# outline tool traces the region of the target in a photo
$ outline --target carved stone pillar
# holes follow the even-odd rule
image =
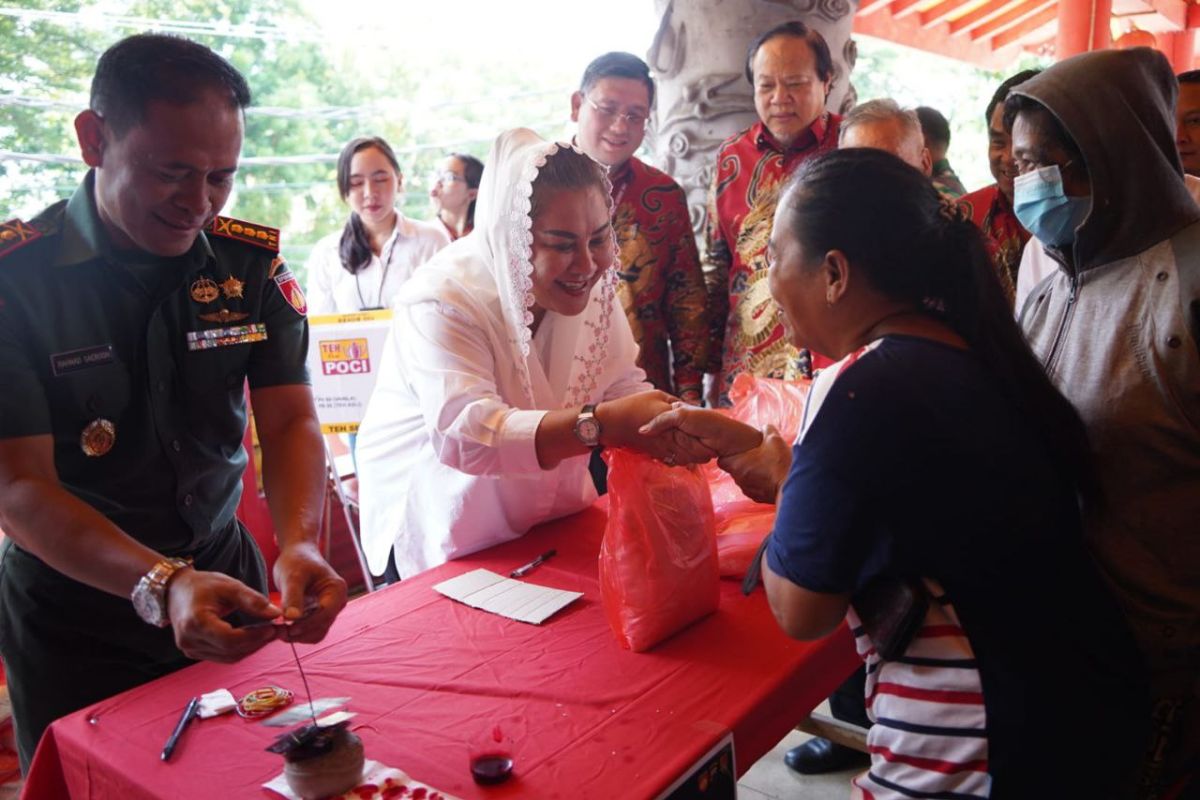
[[[855,93],[848,79],[858,52],[850,34],[858,0],[655,0],[662,20],[646,60],[656,76],[657,94],[651,146],[658,166],[674,177],[687,193],[692,222],[697,235],[702,235],[706,219],[706,196],[712,177],[716,151],[723,140],[756,122],[751,86],[744,75],[746,51],[752,41],[762,32],[782,22],[799,19],[820,32],[828,42],[834,62],[834,79],[827,106],[831,111],[844,111],[855,103]]]

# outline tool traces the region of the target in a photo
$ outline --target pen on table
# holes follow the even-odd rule
[[[200,697],[196,696],[191,699],[166,743],[161,754],[161,760],[166,761],[171,757],[183,733],[191,722],[197,715],[200,703]]]
[[[514,570],[510,574],[510,578],[518,578],[522,577],[544,562],[548,559],[556,555],[556,549],[550,549],[530,562]]]

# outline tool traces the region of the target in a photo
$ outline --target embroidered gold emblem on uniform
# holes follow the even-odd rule
[[[99,457],[108,453],[115,444],[116,432],[114,423],[104,418],[97,418],[84,427],[80,439],[80,445],[84,454],[90,457]]]
[[[223,323],[239,321],[247,318],[249,314],[245,312],[237,312],[222,308],[218,311],[199,314],[198,318],[207,322]]]
[[[214,281],[207,277],[201,277],[191,284],[190,291],[190,296],[195,302],[207,304],[216,300],[220,294],[218,286]]]
[[[219,216],[214,219],[209,230],[212,234],[252,244],[274,251],[279,251],[279,230],[226,217]]]
[[[42,233],[32,226],[19,219],[13,219],[6,222],[0,223],[0,257],[24,245],[41,237]]]
[[[220,287],[226,299],[241,298],[243,297],[244,282],[239,280],[231,276],[221,283]]]

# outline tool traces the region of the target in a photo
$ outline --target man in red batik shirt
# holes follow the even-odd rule
[[[708,358],[708,323],[704,282],[684,192],[670,176],[632,156],[642,142],[655,90],[647,65],[635,55],[615,51],[596,58],[586,69],[579,89],[571,98],[572,120],[578,123],[576,145],[592,158],[608,167],[613,193],[613,222],[620,251],[619,295],[640,351],[638,363],[654,386],[693,404],[701,403],[703,375]]]
[[[796,20],[776,27],[759,36],[748,51],[746,74],[754,88],[754,105],[760,121],[721,144],[709,200],[705,277],[711,333],[709,372],[716,374],[710,401],[728,406],[728,392],[734,378],[742,372],[778,378],[796,377],[830,362],[819,356],[813,363],[787,341],[780,312],[768,291],[766,248],[777,199],[785,181],[805,158],[837,147],[840,118],[824,109],[833,78],[833,64],[827,43],[819,33]]]
[[[996,183],[966,195],[959,202],[969,210],[972,220],[990,240],[991,253],[999,279],[1010,302],[1014,302],[1015,288],[1023,250],[1030,236],[1017,219],[1012,207],[1013,185],[1016,169],[1013,159],[1010,135],[1005,129],[1002,118],[1004,101],[1011,89],[1038,74],[1039,70],[1025,70],[1010,77],[999,86],[988,104],[985,117],[988,127],[989,143],[988,158],[991,171]]]

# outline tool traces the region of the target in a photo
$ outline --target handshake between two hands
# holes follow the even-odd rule
[[[720,411],[695,407],[661,391],[648,391],[600,404],[595,413],[603,431],[602,440],[605,445],[642,451],[668,465],[691,465],[717,459],[719,467],[730,474],[747,496],[759,502],[773,503],[791,462],[790,447],[770,424],[761,431],[737,421]]]

